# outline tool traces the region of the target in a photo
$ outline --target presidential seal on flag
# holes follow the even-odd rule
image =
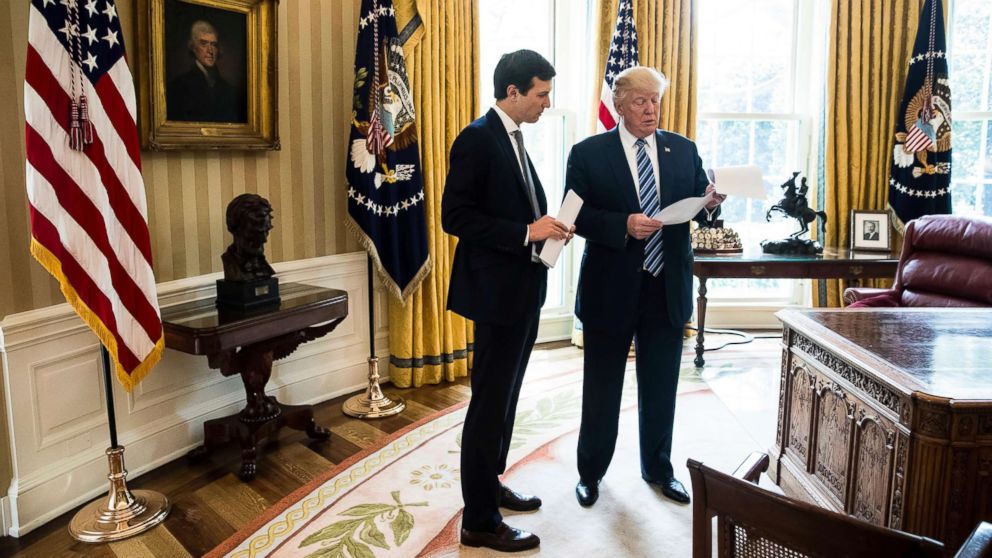
[[[921,12],[918,30],[909,64],[903,97],[898,115],[890,176],[888,199],[895,227],[901,231],[908,221],[929,214],[947,214],[951,212],[950,182],[951,172],[951,98],[941,4],[940,0],[927,0]]]
[[[431,269],[427,243],[426,224],[414,104],[407,75],[403,41],[405,37],[398,36],[395,12],[391,0],[363,0],[356,53],[353,110],[347,170],[349,226],[369,253],[390,293],[404,301]]]

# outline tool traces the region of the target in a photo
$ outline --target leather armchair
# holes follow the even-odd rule
[[[847,305],[873,297],[883,303],[866,305],[915,307],[992,307],[992,219],[942,215],[933,215],[913,220],[907,225],[902,251],[892,289],[849,288],[844,291],[843,299]]]

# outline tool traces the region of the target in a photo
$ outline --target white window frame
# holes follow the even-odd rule
[[[795,160],[807,179],[811,192],[816,192],[819,186],[818,167],[821,129],[819,116],[822,110],[825,73],[814,71],[823,67],[826,53],[826,36],[829,14],[825,3],[814,0],[794,0],[793,19],[792,54],[791,65],[793,69],[790,86],[793,93],[793,112],[777,113],[698,112],[697,127],[706,120],[764,121],[795,122],[798,128],[797,144],[791,147]],[[711,327],[763,328],[780,326],[773,313],[787,306],[809,306],[811,302],[810,280],[784,280],[790,282],[789,292],[785,296],[748,295],[746,289],[740,289],[736,296],[710,292],[707,297],[707,325]],[[810,37],[800,42],[799,37]]]
[[[971,121],[977,121],[982,123],[979,146],[979,159],[989,152],[989,144],[992,140],[992,136],[989,132],[989,122],[992,122],[992,103],[990,97],[990,87],[992,87],[992,70],[985,75],[982,92],[984,106],[989,107],[989,110],[979,111],[959,111],[954,109],[953,98],[954,91],[952,86],[952,122],[955,128],[959,130],[960,123]],[[992,178],[986,171],[979,173],[977,183],[982,186],[976,194],[976,204],[983,215],[992,217],[992,206],[983,208],[983,201],[982,188],[986,191],[992,191]],[[947,29],[946,38],[949,61],[953,56],[953,35],[954,31],[953,22],[957,0],[951,0],[948,8]],[[990,30],[987,40],[986,53],[992,52],[992,30]],[[954,201],[952,196],[952,212],[956,213]],[[952,185],[954,181],[954,168],[952,168]],[[992,28],[992,16],[988,25]]]

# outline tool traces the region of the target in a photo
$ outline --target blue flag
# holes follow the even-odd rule
[[[897,117],[892,165],[890,175],[888,200],[896,228],[901,232],[908,221],[929,214],[951,214],[950,180],[951,176],[951,98],[941,0],[927,0],[920,15],[918,30],[909,64],[903,99]]]
[[[387,289],[400,300],[406,300],[432,268],[428,250],[424,199],[414,106],[406,70],[403,44],[398,36],[395,12],[391,0],[362,0],[356,51],[353,110],[346,175],[348,188],[348,225],[371,256]]]

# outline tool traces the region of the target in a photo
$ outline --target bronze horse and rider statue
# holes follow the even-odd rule
[[[808,189],[807,180],[804,176],[801,181],[801,185],[797,188],[796,181],[801,172],[793,172],[792,177],[780,186],[784,191],[784,197],[769,208],[766,214],[766,221],[771,221],[774,213],[797,219],[800,229],[784,240],[768,240],[762,241],[761,245],[764,252],[775,254],[821,254],[823,249],[819,243],[809,239],[800,239],[801,236],[809,232],[809,224],[820,218],[820,238],[825,236],[826,213],[822,211],[817,211],[809,207],[807,197]]]

